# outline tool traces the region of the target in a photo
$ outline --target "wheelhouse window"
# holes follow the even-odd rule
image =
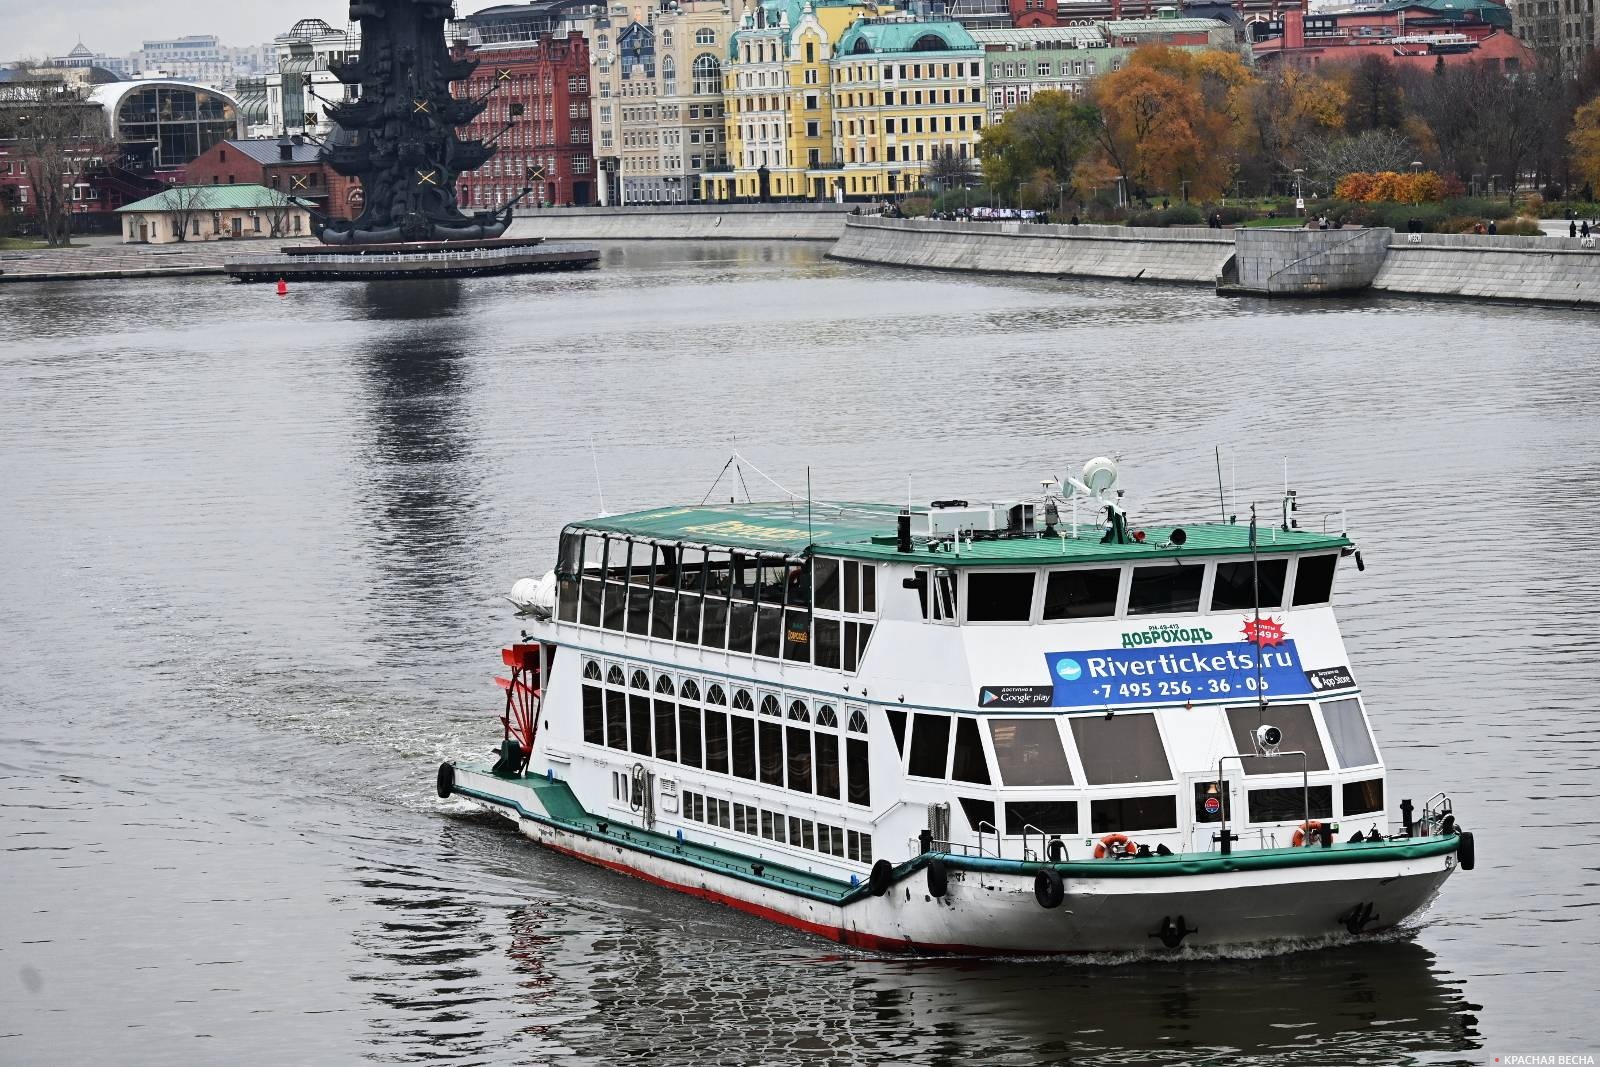
[[[1254,733],[1260,725],[1276,726],[1282,735],[1278,750],[1283,753],[1303,751],[1307,754],[1305,769],[1310,772],[1328,770],[1328,764],[1312,718],[1310,706],[1305,704],[1276,704],[1263,707],[1255,705],[1227,708],[1227,716],[1238,754],[1249,757],[1256,756]],[[1246,775],[1300,773],[1302,764],[1296,755],[1248,758],[1241,761]]]
[[[1119,568],[1052,570],[1047,576],[1042,615],[1042,619],[1048,621],[1115,616],[1121,573]]]
[[[1383,779],[1378,778],[1368,780],[1344,783],[1342,790],[1342,812],[1345,817],[1373,813],[1381,813],[1384,809],[1384,800]]]
[[[1091,800],[1091,833],[1151,831],[1177,828],[1177,795],[1148,796]]]
[[[1297,563],[1292,605],[1296,607],[1328,603],[1331,598],[1331,591],[1338,558],[1337,554],[1301,556]]]
[[[1026,622],[1031,618],[1035,572],[998,572],[975,569],[967,574],[966,618],[968,622]]]
[[[985,785],[990,784],[990,776],[976,719],[963,716],[957,718],[954,750],[950,776],[952,780]]]
[[[1359,700],[1352,697],[1322,702],[1321,707],[1326,729],[1340,767],[1347,768],[1366,766],[1378,763],[1378,759]]]
[[[1078,806],[1076,802],[1066,801],[1006,801],[1005,806],[1005,832],[1007,836],[1020,836],[1026,833],[1059,834],[1076,834],[1078,830]]]
[[[944,778],[949,754],[950,730],[950,717],[943,715],[916,713],[913,718],[908,774],[932,778]]]
[[[1253,823],[1298,822],[1306,819],[1319,820],[1332,818],[1332,785],[1313,785],[1307,789],[1300,787],[1285,787],[1262,789],[1253,789],[1248,792],[1248,807],[1249,821]]]
[[[994,800],[965,797],[958,797],[959,803],[970,827],[975,832],[998,833],[995,804]]]
[[[1123,713],[1109,717],[1095,716],[1078,716],[1069,719],[1088,785],[1105,785],[1172,780],[1172,775],[1154,715],[1147,713]]]
[[[1019,719],[989,719],[988,723],[1002,784],[1008,787],[1070,785],[1073,779],[1055,718],[1046,717]]]
[[[556,571],[557,579],[558,620],[562,622],[577,622],[581,597],[580,582],[583,570],[583,547],[584,537],[581,531],[564,529],[560,538]]]
[[[1190,613],[1198,611],[1200,593],[1205,568],[1201,565],[1167,564],[1133,568],[1128,607],[1128,615]]]
[[[1211,611],[1248,611],[1256,608],[1259,589],[1259,606],[1262,610],[1281,608],[1287,578],[1288,562],[1286,558],[1260,560],[1254,564],[1250,561],[1224,562],[1216,565],[1210,608]]]

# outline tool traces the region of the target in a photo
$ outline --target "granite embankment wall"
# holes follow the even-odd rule
[[[1248,229],[1231,230],[1236,250],[1234,261],[1225,269],[1218,289],[1266,295],[1305,295],[1359,291],[1368,288],[1383,264],[1395,231],[1387,228],[1369,228],[1348,230]]]
[[[1120,279],[1215,284],[1221,267],[1235,249],[1231,231],[1194,227],[1161,229],[1090,225],[1044,225],[1020,222],[943,222],[920,219],[889,219],[865,216],[848,218],[842,237],[829,254],[832,258],[924,268],[1076,276]]]
[[[508,235],[516,237],[539,237],[556,240],[725,239],[750,240],[835,240],[841,236],[850,207],[832,204],[745,204],[737,205],[657,205],[618,208],[602,207],[545,209],[518,214]]]
[[[1600,243],[1593,238],[1491,236],[1467,234],[1396,234],[1370,287],[1382,292],[1600,306]]]

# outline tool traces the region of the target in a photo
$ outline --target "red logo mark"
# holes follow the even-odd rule
[[[1283,643],[1286,636],[1283,624],[1278,621],[1266,618],[1258,620],[1246,620],[1242,632],[1246,642],[1262,646],[1275,646]]]
[[[1215,814],[1221,811],[1221,804],[1217,797],[1207,797],[1204,803],[1204,809],[1209,814]]]

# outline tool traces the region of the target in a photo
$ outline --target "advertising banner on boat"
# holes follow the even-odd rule
[[[1261,691],[1272,697],[1307,695],[1314,691],[1302,666],[1294,639],[1286,639],[1266,647],[1250,642],[1199,644],[1178,644],[1154,648],[1124,648],[1045,653],[1054,686],[1053,707],[1094,707],[1203,701],[1254,696]]]

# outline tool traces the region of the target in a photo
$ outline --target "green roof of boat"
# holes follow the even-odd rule
[[[972,566],[1028,566],[1244,554],[1249,552],[1249,526],[1237,523],[1203,523],[1181,526],[1187,536],[1181,548],[1170,543],[1176,526],[1130,524],[1130,531],[1144,533],[1144,539],[1104,544],[1102,523],[1081,520],[1074,538],[1069,508],[1063,507],[1063,520],[1052,535],[1029,533],[962,542],[958,554],[947,535],[937,540],[914,534],[912,553],[899,553],[895,540],[899,505],[864,503],[826,503],[801,501],[662,508],[583,520],[570,524],[572,528],[667,541],[796,556],[807,553],[882,561]],[[1259,526],[1256,546],[1262,555],[1340,549],[1352,543],[1345,535]]]

